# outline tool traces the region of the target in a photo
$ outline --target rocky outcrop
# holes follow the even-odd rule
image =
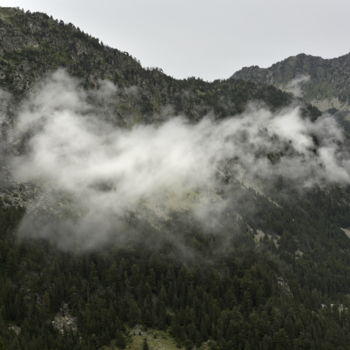
[[[326,59],[304,54],[290,57],[267,68],[261,68],[257,66],[246,67],[234,74],[232,78],[268,84],[288,91],[288,87],[293,80],[307,77],[299,84],[303,98],[308,102],[313,104],[323,111],[330,109],[335,109],[343,111],[350,110],[350,54],[345,55],[334,59]]]

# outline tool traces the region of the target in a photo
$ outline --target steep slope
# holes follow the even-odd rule
[[[350,228],[350,191],[348,186],[335,184],[327,186],[322,182],[311,188],[296,188],[289,179],[270,173],[260,187],[245,186],[235,178],[234,166],[239,161],[236,156],[215,172],[220,187],[214,198],[223,198],[227,204],[217,222],[210,215],[208,228],[198,224],[186,210],[187,204],[155,222],[149,216],[146,220],[135,212],[127,212],[125,219],[132,227],[129,240],[121,246],[111,241],[96,250],[58,250],[55,239],[63,232],[65,242],[70,240],[69,226],[60,227],[46,226],[47,221],[55,222],[55,215],[35,217],[35,238],[18,236],[18,229],[36,193],[36,187],[27,183],[18,183],[11,188],[1,177],[0,237],[0,349],[83,349],[120,348],[140,346],[145,336],[150,347],[159,343],[156,337],[165,336],[160,343],[174,347],[173,339],[154,329],[171,334],[179,348],[242,349],[349,349],[350,240],[341,228]],[[62,66],[75,78],[84,96],[82,114],[89,116],[89,108],[129,131],[132,125],[156,123],[178,114],[185,114],[193,122],[212,112],[220,120],[243,111],[249,102],[266,105],[274,112],[296,102],[291,96],[271,86],[232,79],[210,83],[195,78],[177,80],[167,76],[157,69],[144,69],[129,55],[107,47],[70,25],[58,22],[43,14],[25,13],[16,9],[0,8],[0,87],[14,96],[1,104],[1,112],[8,119],[2,129],[2,145],[9,148],[1,163],[3,168],[9,153],[25,153],[31,133],[24,134],[23,143],[8,147],[5,128],[20,116],[22,101],[32,101],[22,115],[29,118],[37,106],[30,98],[31,92],[37,88],[35,82]],[[258,137],[277,143],[272,152],[264,147],[257,147],[254,162],[262,159],[264,164],[278,164],[285,154],[296,155],[288,138],[279,145],[279,134],[271,134],[267,124],[258,129]],[[43,203],[46,211],[61,209],[57,214],[79,216],[79,212],[70,211],[70,201],[61,197],[55,187],[55,203]],[[105,86],[101,79],[108,79],[118,86],[111,106],[97,96],[95,88]],[[318,154],[317,145],[325,141],[314,131],[307,155]],[[53,109],[44,109],[42,121],[53,119],[59,98],[52,94]],[[91,184],[100,195],[109,191],[115,184],[106,181]],[[316,109],[304,105],[304,117],[320,115]],[[249,158],[254,144],[250,143],[241,158]],[[90,235],[101,234],[103,227],[93,226]],[[19,200],[24,191],[29,198],[29,205]],[[78,245],[83,245],[89,237],[78,235]],[[59,165],[63,165],[68,155],[62,152]],[[185,195],[189,201],[198,194],[193,191]],[[244,141],[250,137],[244,132],[237,135]],[[50,240],[36,232],[49,234],[54,239]],[[254,126],[259,121],[251,118],[248,123]],[[309,159],[302,159],[303,168],[307,167]],[[324,174],[321,166],[311,170]],[[276,130],[286,131],[282,122]],[[54,93],[65,95],[61,87]],[[152,162],[151,173],[159,165]],[[59,129],[58,134],[68,133],[66,129]],[[85,160],[89,156],[78,148]],[[160,211],[166,204],[163,200],[159,205]],[[105,142],[111,148],[113,139]],[[193,172],[196,179],[202,174]],[[124,203],[125,196],[116,202]],[[161,242],[162,235],[169,239]],[[81,170],[88,170],[84,163]]]
[[[246,67],[234,74],[231,78],[268,84],[287,90],[293,88],[290,83],[294,80],[299,78],[300,84],[300,91],[302,95],[308,102],[313,104],[323,111],[334,108],[342,111],[350,109],[350,53],[337,58],[329,59],[303,54],[290,57],[267,68],[259,68],[258,66]]]
[[[211,84],[195,78],[190,78],[186,80],[176,80],[164,74],[158,69],[143,69],[137,61],[127,54],[105,46],[96,39],[85,34],[71,24],[65,25],[41,13],[27,13],[11,8],[0,8],[0,35],[1,41],[0,86],[13,93],[20,95],[26,92],[33,82],[40,78],[46,73],[61,67],[65,67],[71,75],[82,78],[84,87],[93,87],[97,84],[99,79],[108,79],[122,88],[133,86],[140,87],[139,102],[133,106],[133,113],[138,112],[142,118],[153,113],[159,112],[162,106],[169,105],[173,106],[176,113],[184,113],[196,119],[212,110],[219,116],[231,115],[243,110],[247,102],[251,100],[262,100],[270,107],[278,108],[290,102],[290,96],[276,89],[246,82],[228,81],[221,81]],[[195,103],[196,109],[192,108]]]

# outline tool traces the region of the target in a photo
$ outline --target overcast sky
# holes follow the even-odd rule
[[[108,45],[130,53],[148,67],[160,67],[168,74],[179,78],[195,76],[208,80],[228,77],[243,66],[256,65],[266,67],[277,61],[302,52],[327,58],[339,56],[350,52],[350,0],[97,0],[0,0],[1,6],[16,6],[33,11],[41,11],[67,22],[71,22],[86,32],[98,38]]]

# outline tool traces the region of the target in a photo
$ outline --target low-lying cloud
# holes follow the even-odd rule
[[[312,121],[301,116],[299,108],[288,108],[275,113],[265,109],[256,109],[251,105],[244,114],[218,120],[211,116],[204,117],[201,121],[194,123],[183,116],[175,116],[167,121],[155,124],[139,124],[129,128],[121,128],[101,117],[89,101],[89,93],[80,88],[78,82],[63,71],[58,71],[37,87],[18,109],[13,130],[10,136],[12,144],[22,145],[21,155],[11,157],[10,166],[15,181],[35,184],[41,190],[28,206],[27,214],[19,230],[22,233],[52,239],[62,246],[70,246],[74,242],[88,249],[113,240],[121,241],[136,235],[129,224],[131,215],[151,221],[164,221],[174,212],[187,212],[200,223],[215,222],[214,216],[225,207],[227,200],[222,194],[228,191],[232,182],[239,182],[248,187],[258,188],[261,184],[270,183],[281,176],[300,188],[332,183],[349,184],[349,162],[343,150],[344,135],[333,118],[324,116]],[[108,104],[117,88],[109,82],[104,82],[101,89],[94,91],[96,97]],[[43,211],[54,217],[55,227],[38,219]],[[36,230],[28,229],[36,221]]]
[[[282,89],[283,90],[289,93],[290,93],[296,97],[303,97],[304,93],[303,92],[303,88],[304,84],[308,82],[310,80],[310,76],[308,75],[298,75],[298,76],[288,82],[288,83],[281,87]]]

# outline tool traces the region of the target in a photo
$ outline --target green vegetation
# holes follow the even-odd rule
[[[0,350],[43,350],[148,349],[277,350],[309,349],[314,350],[348,350],[350,342],[350,240],[340,228],[350,228],[350,188],[333,187],[326,190],[320,188],[298,191],[285,182],[271,184],[270,199],[250,189],[241,189],[245,195],[236,197],[234,208],[228,207],[221,231],[204,233],[201,228],[184,216],[174,215],[169,226],[157,229],[143,224],[142,233],[147,240],[123,247],[109,246],[96,252],[73,253],[62,251],[44,240],[20,239],[14,233],[26,209],[0,199]],[[195,121],[212,111],[219,118],[241,112],[251,100],[277,110],[292,101],[292,97],[273,87],[232,79],[210,83],[194,78],[177,80],[167,76],[157,69],[143,69],[137,61],[125,53],[106,47],[70,24],[66,25],[38,12],[33,14],[0,8],[0,29],[5,32],[0,49],[0,86],[14,94],[15,101],[27,93],[34,82],[62,65],[72,74],[80,78],[84,87],[93,87],[102,78],[111,80],[121,88],[138,87],[138,96],[122,95],[113,115],[116,123],[131,125],[137,121],[152,122],[163,107],[172,105],[175,114],[184,113]],[[182,251],[168,243],[153,246],[152,237],[159,237],[159,230],[181,240],[189,250]],[[315,117],[320,114],[314,107],[305,105],[304,114]],[[1,194],[13,191],[5,182],[0,189]]]
[[[10,10],[16,13],[11,23],[0,20],[0,26],[5,33],[2,40],[0,55],[0,86],[18,96],[25,94],[29,87],[48,72],[64,66],[69,73],[82,79],[82,84],[86,87],[95,87],[99,79],[108,79],[121,88],[138,86],[138,95],[134,101],[130,101],[130,97],[119,102],[118,109],[116,113],[120,122],[126,123],[131,114],[145,122],[149,122],[164,106],[173,106],[175,114],[184,114],[196,120],[210,112],[214,112],[218,117],[222,117],[235,114],[243,111],[249,101],[262,101],[271,108],[280,108],[290,102],[290,96],[275,88],[258,85],[249,82],[228,80],[208,83],[196,78],[177,80],[165,75],[160,69],[143,69],[137,61],[128,54],[105,46],[96,39],[85,34],[71,24],[66,25],[40,13],[25,13],[20,11]],[[0,13],[7,13],[6,9],[1,8]]]
[[[173,338],[169,336],[166,332],[156,331],[157,330],[139,331],[134,330],[129,343],[126,347],[126,349],[131,350],[140,350],[138,349],[147,350],[163,350],[161,349],[168,350],[183,350],[183,348],[179,347],[176,343]]]
[[[6,230],[1,234],[0,247],[1,264],[0,277],[1,322],[0,336],[7,349],[97,349],[103,346],[111,346],[135,348],[139,345],[141,350],[145,336],[151,350],[157,342],[150,336],[156,333],[171,350],[172,341],[165,334],[170,334],[177,344],[187,349],[209,342],[211,349],[243,349],[247,348],[278,349],[312,348],[321,349],[347,349],[350,339],[349,328],[350,241],[338,226],[349,226],[348,209],[341,204],[349,195],[348,191],[333,189],[333,193],[325,195],[322,191],[309,192],[306,196],[294,196],[293,200],[283,201],[283,195],[274,197],[281,205],[281,209],[252,192],[250,198],[260,210],[248,216],[245,207],[252,203],[241,203],[240,213],[251,228],[261,228],[263,232],[273,235],[278,242],[278,247],[267,236],[257,245],[249,231],[228,230],[223,238],[231,237],[230,248],[223,253],[217,250],[221,236],[204,235],[180,221],[174,221],[174,226],[186,236],[194,254],[192,258],[184,256],[171,246],[164,246],[159,249],[148,248],[144,243],[123,249],[112,247],[96,252],[76,255],[59,251],[44,241],[32,240],[17,243],[11,231],[21,214],[7,209],[2,216],[2,227]],[[128,331],[138,325],[164,331],[159,333],[154,331],[139,334]],[[60,329],[52,323],[60,315],[73,322]],[[144,231],[146,237],[152,233]],[[16,335],[17,326],[21,332]]]

